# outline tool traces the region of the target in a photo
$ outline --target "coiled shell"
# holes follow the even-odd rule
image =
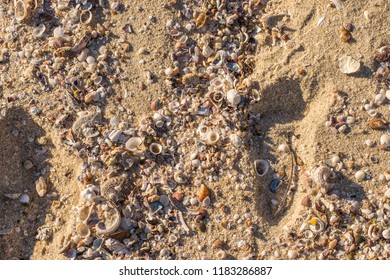
[[[321,186],[319,187],[324,187],[328,186],[328,183],[330,175],[330,171],[329,167],[322,165],[315,170],[313,174],[313,178],[312,178],[316,185]]]
[[[199,189],[197,194],[198,196],[199,201],[201,202],[206,198],[210,196],[210,193],[207,187],[203,184],[202,184]]]

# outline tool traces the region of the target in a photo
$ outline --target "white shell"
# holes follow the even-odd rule
[[[387,189],[385,193],[386,198],[390,199],[390,189]]]
[[[368,139],[365,141],[365,143],[368,147],[372,147],[374,144],[374,142],[372,140]]]
[[[330,175],[330,169],[326,166],[320,166],[315,170],[313,174],[313,178],[312,178],[316,185],[323,187],[327,186]]]
[[[390,90],[387,90],[386,93],[386,97],[388,100],[389,102],[390,100]]]
[[[269,168],[269,164],[266,160],[258,159],[254,161],[254,166],[256,174],[261,177],[265,175],[268,172]]]
[[[289,152],[289,148],[287,144],[282,144],[278,146],[277,151],[284,153],[285,153]]]
[[[355,173],[355,177],[357,181],[363,181],[365,177],[365,173],[362,171],[360,170]]]
[[[310,239],[313,238],[314,235],[312,231],[311,230],[307,230],[303,233],[306,239]]]
[[[379,143],[380,141],[380,145],[384,148],[389,148],[390,146],[390,136],[386,134],[383,134],[380,138]]]
[[[384,93],[380,93],[376,95],[374,101],[375,103],[379,105],[383,103],[384,103],[384,102],[386,98],[385,94]]]
[[[206,44],[204,47],[203,45],[202,54],[205,58],[206,58],[210,57],[214,52],[214,50],[208,46]]]
[[[387,229],[383,231],[382,234],[383,238],[386,238],[384,239],[389,240],[390,238],[390,229]]]
[[[371,224],[368,229],[368,235],[371,240],[375,242],[376,241],[380,238],[380,234],[378,229],[376,225],[375,224]]]
[[[28,16],[27,9],[25,2],[22,0],[18,0],[20,1],[16,1],[14,5],[15,5],[15,17],[17,21],[22,21]]]
[[[33,36],[36,38],[41,38],[43,35],[46,29],[46,27],[43,23],[41,24],[35,28],[34,28],[33,32]]]
[[[289,259],[296,259],[298,256],[297,252],[293,250],[289,250],[287,254]]]
[[[155,155],[157,155],[161,154],[162,150],[162,145],[161,145],[157,143],[152,143],[149,147],[150,152]]]
[[[59,26],[55,28],[53,33],[54,37],[59,38],[60,38],[64,37],[65,33],[65,30],[60,26]]]
[[[80,17],[80,22],[83,24],[89,24],[91,22],[92,18],[92,12],[88,10],[85,10],[81,12]]]
[[[229,137],[232,145],[238,147],[242,145],[242,141],[240,137],[239,136],[235,134],[231,134]]]
[[[339,58],[339,67],[342,73],[349,74],[359,71],[360,67],[360,62],[354,59],[350,56],[343,56]]]
[[[127,150],[132,151],[136,151],[143,141],[140,137],[132,137],[126,142],[125,146]]]
[[[241,99],[241,95],[234,89],[230,89],[226,94],[228,102],[232,105],[230,106],[236,106],[240,103]]]
[[[316,220],[316,224],[315,225],[309,224],[309,227],[312,232],[313,230],[313,233],[318,233],[322,232],[325,228],[324,222],[319,219],[315,217],[313,218]]]
[[[206,137],[206,141],[208,145],[215,145],[218,141],[220,137],[218,133],[218,132],[211,130],[207,132]]]
[[[209,130],[209,127],[205,125],[201,124],[200,126],[199,124],[197,131],[199,134],[201,139],[206,139],[207,134]]]

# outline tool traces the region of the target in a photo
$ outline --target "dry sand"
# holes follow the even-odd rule
[[[371,118],[361,109],[366,99],[371,101],[381,86],[374,82],[372,75],[378,66],[374,59],[375,52],[380,46],[389,45],[390,8],[387,0],[360,1],[346,0],[340,10],[328,6],[331,1],[299,0],[270,0],[265,10],[269,14],[289,14],[280,21],[290,38],[288,47],[279,44],[272,46],[265,37],[258,36],[259,45],[253,58],[255,71],[249,76],[257,85],[262,98],[250,108],[252,115],[261,114],[247,123],[248,137],[253,144],[243,150],[236,171],[239,176],[248,177],[250,182],[244,190],[228,178],[219,182],[220,190],[214,189],[212,197],[213,207],[209,210],[212,221],[218,213],[232,225],[226,229],[210,222],[206,234],[197,233],[182,237],[177,255],[192,259],[215,259],[217,250],[212,248],[212,242],[217,238],[225,243],[226,258],[238,259],[249,258],[288,258],[287,250],[295,250],[301,259],[319,259],[322,251],[328,247],[327,243],[320,245],[321,240],[304,245],[295,242],[301,225],[309,210],[301,203],[304,196],[315,198],[314,188],[307,187],[305,171],[323,164],[329,164],[333,156],[338,155],[344,163],[351,159],[360,167],[364,160],[371,179],[358,183],[353,175],[360,168],[346,169],[333,182],[341,197],[351,197],[358,202],[372,194],[380,196],[389,188],[389,182],[379,182],[377,177],[389,168],[389,152],[365,146],[364,141],[368,139],[378,142],[380,136],[387,131],[374,131],[367,126]],[[14,53],[8,61],[0,63],[1,128],[0,176],[0,259],[67,259],[58,252],[74,225],[75,206],[79,204],[81,187],[77,179],[83,160],[67,150],[60,135],[70,128],[75,115],[69,117],[63,126],[55,123],[64,112],[64,89],[59,87],[44,93],[29,77],[22,79],[23,65]],[[111,15],[105,23],[111,45],[116,45],[120,38],[130,43],[130,50],[121,59],[120,78],[111,82],[116,94],[108,97],[104,108],[105,120],[118,115],[118,110],[132,110],[135,122],[148,114],[151,101],[167,89],[162,71],[171,64],[168,58],[174,44],[165,25],[168,19],[183,20],[177,18],[177,11],[156,1],[143,0],[131,5],[125,1],[125,12]],[[269,192],[267,187],[272,175],[259,178],[254,175],[251,164],[255,158],[269,159],[274,170],[284,170],[290,177],[291,161],[290,154],[277,153],[277,146],[288,142],[302,162],[295,173],[286,206],[276,217],[270,201],[282,197]],[[347,133],[335,133],[324,125],[330,115],[346,114],[351,109],[356,110],[356,122],[349,127]],[[348,55],[363,62],[359,72],[352,75],[342,74],[338,67],[338,57]],[[49,188],[48,195],[40,198],[35,191],[35,181],[40,175],[45,176]],[[341,41],[339,28],[344,23],[353,23],[352,40],[348,43]],[[364,232],[367,246],[359,244],[355,258],[387,258],[382,254],[371,255],[362,249],[372,245]],[[1,194],[29,193],[31,201],[27,206],[21,205],[18,199],[10,199]],[[51,239],[44,241],[36,240],[37,228],[47,227],[53,233]],[[0,16],[0,46],[5,35],[4,28],[10,24],[13,16]],[[140,90],[140,83],[144,83],[147,69],[156,75],[156,81],[144,90]],[[233,217],[236,213],[241,217],[250,212],[252,226],[249,230],[244,222],[238,225]],[[390,120],[388,103],[377,108],[384,120]],[[130,21],[136,34],[125,34],[121,28]],[[345,94],[347,101],[342,106],[334,89]],[[341,219],[349,219],[354,215],[340,210]],[[348,252],[339,256],[330,254],[329,258],[351,258]],[[32,26],[24,25],[18,32],[31,32]],[[32,114],[31,109],[36,106],[43,111],[40,115]],[[380,162],[374,165],[368,158],[373,154]],[[26,160],[30,160],[34,166],[27,170],[24,166]],[[243,248],[236,242],[245,239],[248,243]],[[9,5],[4,0],[0,7],[7,10]],[[342,241],[344,235],[343,228],[337,238]],[[318,26],[320,17],[325,17],[323,24]],[[144,24],[148,27],[143,32],[139,31]],[[155,16],[156,22],[150,21],[149,16]],[[299,74],[298,68],[304,69],[304,75]],[[91,46],[96,50],[100,46]]]

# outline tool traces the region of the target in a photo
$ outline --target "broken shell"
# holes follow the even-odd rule
[[[80,17],[80,22],[83,24],[89,24],[91,22],[92,18],[92,12],[89,10],[85,10],[81,12]]]
[[[206,141],[208,145],[215,145],[218,141],[220,137],[218,133],[216,131],[210,130],[212,131],[208,131],[206,135]]]
[[[207,187],[203,184],[202,184],[199,189],[197,194],[198,196],[199,201],[202,202],[205,198],[210,196],[210,193]]]
[[[204,13],[200,13],[197,17],[195,21],[196,27],[199,29],[203,27],[206,22],[206,14]]]
[[[161,153],[163,149],[162,150],[162,145],[161,145],[157,143],[152,143],[149,147],[150,152],[155,155],[157,155],[161,154]]]
[[[362,171],[360,170],[355,173],[355,177],[357,181],[363,181],[365,177],[365,173]]]
[[[386,134],[383,134],[380,138],[379,143],[380,141],[381,148],[382,146],[385,150],[386,149],[390,147],[390,136]]]
[[[350,56],[343,56],[339,58],[339,67],[342,73],[349,74],[355,73],[355,72],[359,71],[360,67],[360,62],[354,59]]]
[[[138,150],[139,146],[142,144],[143,140],[139,137],[132,137],[127,141],[125,145],[126,149],[133,152]]]
[[[40,176],[36,184],[36,190],[39,196],[42,197],[47,193],[47,185],[43,177],[41,176]]]
[[[268,172],[269,168],[269,163],[265,160],[259,159],[254,161],[254,166],[256,174],[261,177],[265,175]]]
[[[204,47],[203,45],[202,51],[202,55],[206,58],[210,57],[214,52],[214,50],[210,47],[206,45]]]
[[[227,99],[230,104],[234,107],[238,105],[240,103],[241,99],[241,95],[234,89],[230,89],[226,94]]]
[[[386,98],[386,97],[385,93],[380,93],[376,95],[374,99],[374,102],[379,105],[385,102]]]
[[[216,103],[218,104],[222,102],[224,97],[223,93],[219,91],[215,92],[214,92],[210,94],[211,99]]]
[[[174,192],[172,195],[172,199],[173,197],[176,201],[181,202],[183,201],[184,197],[184,195],[182,193],[178,192]]]
[[[34,28],[33,32],[33,36],[36,38],[41,38],[43,35],[46,29],[46,27],[43,23],[39,25],[35,28]]]
[[[20,0],[15,2],[15,17],[17,21],[22,21],[26,19],[31,11],[28,11],[27,7],[24,0]]]
[[[330,169],[326,166],[319,166],[315,171],[313,175],[313,180],[318,186],[323,187],[327,186],[330,175]]]
[[[380,231],[378,227],[374,224],[371,224],[368,229],[368,236],[371,240],[375,242],[376,241],[380,238]]]
[[[90,235],[90,230],[88,226],[84,223],[81,223],[76,226],[76,230],[79,236],[84,237],[86,237]]]
[[[209,127],[201,124],[200,126],[199,124],[197,131],[199,134],[201,139],[206,139],[207,133],[208,135]]]
[[[92,212],[93,208],[89,206],[85,206],[79,210],[79,217],[81,221],[86,222],[87,222]]]
[[[285,153],[289,152],[289,148],[287,144],[282,144],[278,146],[277,151],[284,153]]]
[[[110,206],[114,209],[115,213],[115,219],[113,223],[107,227],[103,222],[99,222],[95,227],[96,231],[96,234],[101,236],[102,235],[109,235],[113,233],[119,228],[121,221],[121,216],[118,210],[114,205],[110,203]]]
[[[307,223],[309,223],[309,227],[311,231],[316,234],[322,232],[325,228],[324,222],[319,219],[315,217],[314,217]]]
[[[303,234],[305,235],[303,236],[307,239],[309,239],[313,238],[314,235],[312,231],[310,230],[306,230]]]

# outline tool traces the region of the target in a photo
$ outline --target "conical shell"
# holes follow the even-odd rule
[[[207,187],[203,184],[202,184],[199,189],[197,195],[198,193],[198,198],[201,203],[205,198],[210,196],[210,193]]]

